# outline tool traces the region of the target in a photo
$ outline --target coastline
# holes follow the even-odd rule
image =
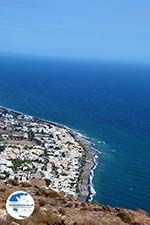
[[[92,201],[94,196],[96,193],[93,183],[94,175],[94,170],[95,170],[97,166],[97,162],[96,159],[98,158],[98,154],[101,154],[94,148],[93,148],[92,144],[90,141],[90,139],[86,138],[86,137],[79,133],[77,133],[73,130],[71,130],[73,136],[77,141],[84,149],[86,154],[84,161],[84,165],[82,167],[82,171],[81,176],[79,180],[79,191],[80,195],[79,197],[81,202]]]
[[[77,131],[62,124],[55,122],[43,119],[39,117],[29,115],[22,112],[11,109],[6,107],[0,106],[0,108],[4,109],[12,113],[30,116],[35,120],[45,122],[61,128],[65,128],[71,135],[80,145],[84,150],[84,154],[85,153],[82,159],[81,158],[82,163],[80,173],[80,177],[78,181],[78,184],[79,198],[81,202],[90,202],[92,201],[94,196],[96,193],[93,183],[94,175],[94,170],[96,169],[97,165],[97,159],[101,153],[96,149],[94,148],[92,143],[88,137],[86,137]]]

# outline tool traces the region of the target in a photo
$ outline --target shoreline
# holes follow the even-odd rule
[[[27,116],[31,116],[34,120],[45,122],[61,128],[65,128],[73,137],[80,145],[85,151],[84,159],[81,159],[83,163],[83,165],[81,165],[81,171],[82,169],[81,175],[79,178],[78,185],[79,197],[80,201],[85,202],[91,202],[96,194],[93,183],[94,176],[94,172],[97,166],[97,159],[101,153],[96,149],[93,147],[93,143],[91,141],[88,137],[83,135],[79,132],[65,125],[55,122],[48,120],[42,119],[42,118],[26,114],[22,112],[6,107],[0,105],[0,108],[16,114],[26,115]]]
[[[80,145],[85,151],[86,155],[84,160],[84,165],[82,165],[82,169],[81,176],[79,180],[79,187],[78,187],[80,195],[79,196],[81,202],[92,201],[94,196],[96,193],[93,183],[94,175],[94,170],[96,169],[97,165],[96,159],[98,158],[98,154],[102,154],[99,152],[94,148],[93,147],[91,141],[90,143],[90,139],[86,138],[81,134],[76,132],[73,130],[71,130],[71,132],[74,138]]]

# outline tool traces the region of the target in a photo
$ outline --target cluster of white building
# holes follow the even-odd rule
[[[77,195],[77,186],[80,173],[82,157],[84,152],[83,148],[80,145],[74,138],[69,130],[63,127],[60,127],[41,120],[36,119],[30,116],[22,115],[6,110],[0,108],[0,180],[12,179],[16,178],[22,181],[27,181],[29,182],[36,177],[37,178],[45,180],[46,184],[53,189],[57,191],[61,191],[68,194]]]

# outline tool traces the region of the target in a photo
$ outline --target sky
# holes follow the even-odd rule
[[[42,0],[0,0],[0,54],[27,54],[43,56],[58,57],[83,58],[92,58],[100,60],[142,61],[150,62],[150,0],[94,0]]]

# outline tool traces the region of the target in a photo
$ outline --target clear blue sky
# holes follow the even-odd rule
[[[64,57],[87,58],[92,58],[108,60],[150,61],[150,0],[78,0],[0,0],[0,53],[11,53],[44,55]]]

